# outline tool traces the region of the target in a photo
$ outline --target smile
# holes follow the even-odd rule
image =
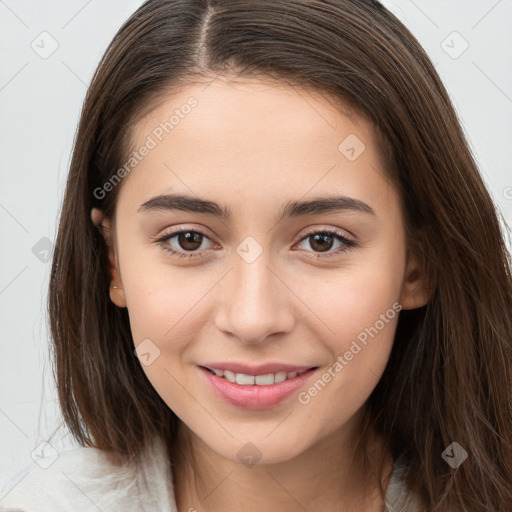
[[[282,402],[300,389],[305,383],[316,371],[318,367],[311,368],[298,371],[269,373],[252,375],[202,366],[197,366],[199,370],[214,393],[225,402],[238,408],[251,409],[263,409],[275,406]]]
[[[283,382],[288,379],[292,379],[298,375],[303,373],[308,370],[303,370],[299,372],[284,372],[270,373],[259,375],[251,375],[240,373],[236,373],[226,370],[207,368],[211,373],[219,377],[222,377],[232,383],[236,383],[240,385],[258,385],[265,386]]]

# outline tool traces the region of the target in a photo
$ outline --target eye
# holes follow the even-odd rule
[[[313,257],[316,259],[334,256],[352,249],[357,245],[356,242],[346,237],[343,232],[337,230],[327,229],[329,230],[315,231],[310,231],[301,239],[300,243],[307,241],[309,246],[315,251],[319,249],[320,253],[316,253]],[[340,246],[335,251],[329,252],[336,241],[340,243]]]
[[[162,248],[164,250],[178,257],[190,259],[196,257],[203,257],[204,247],[200,252],[199,250],[203,244],[204,239],[211,241],[209,237],[200,231],[188,229],[190,230],[182,230],[167,234],[155,240]],[[170,242],[174,239],[176,239],[175,243],[179,246],[177,251]]]
[[[162,249],[171,254],[180,258],[190,258],[204,257],[206,249],[202,247],[205,240],[212,241],[206,234],[199,230],[193,229],[183,230],[183,229],[166,234],[154,240]],[[328,229],[324,230],[310,231],[300,240],[299,244],[308,241],[308,245],[313,251],[317,251],[313,257],[316,259],[330,257],[351,250],[357,245],[356,242],[346,237],[344,233],[337,230]],[[330,251],[336,241],[341,245],[334,251]],[[174,244],[170,243],[175,239]]]

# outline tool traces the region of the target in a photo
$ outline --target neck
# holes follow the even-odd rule
[[[379,479],[386,490],[393,464],[392,457],[384,450],[382,441],[373,432],[369,435],[367,453],[372,471],[365,471],[362,458],[356,454],[354,438],[347,435],[347,426],[325,437],[302,453],[290,459],[270,464],[246,465],[223,457],[211,449],[184,424],[180,424],[177,440],[178,451],[172,458],[175,497],[179,512],[197,511],[206,512],[240,512],[260,512],[264,510],[278,510],[282,512],[296,512],[300,510],[322,510],[350,512],[383,512],[384,501],[379,491]],[[380,455],[385,457],[382,478],[376,472]]]

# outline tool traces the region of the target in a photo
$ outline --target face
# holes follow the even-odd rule
[[[416,308],[427,302],[420,292],[415,260],[407,254],[403,217],[398,196],[380,162],[371,126],[360,116],[346,117],[322,96],[283,85],[270,85],[261,81],[215,79],[210,85],[195,84],[170,97],[136,125],[131,140],[141,159],[124,178],[119,193],[114,226],[104,219],[104,224],[115,229],[116,244],[109,249],[113,275],[111,298],[120,307],[127,307],[133,338],[145,373],[160,396],[193,433],[216,453],[235,462],[252,450],[261,463],[288,460],[325,438],[355,429],[355,422],[382,374],[390,354],[400,309]],[[218,376],[204,368],[217,369]]]

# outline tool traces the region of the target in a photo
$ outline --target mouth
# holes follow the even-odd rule
[[[216,368],[202,367],[203,368],[212,374],[225,379],[230,382],[245,386],[257,385],[260,386],[267,386],[283,382],[287,380],[292,379],[312,369],[316,369],[317,367],[303,369],[299,371],[287,371],[273,372],[261,374],[253,374],[239,373],[229,370],[224,370]]]
[[[282,371],[261,373],[257,372],[249,373],[243,373],[212,366],[197,366],[199,370],[214,393],[225,402],[238,408],[251,409],[264,409],[278,405],[297,391],[309,380],[319,367],[305,367],[293,369],[289,371]]]

